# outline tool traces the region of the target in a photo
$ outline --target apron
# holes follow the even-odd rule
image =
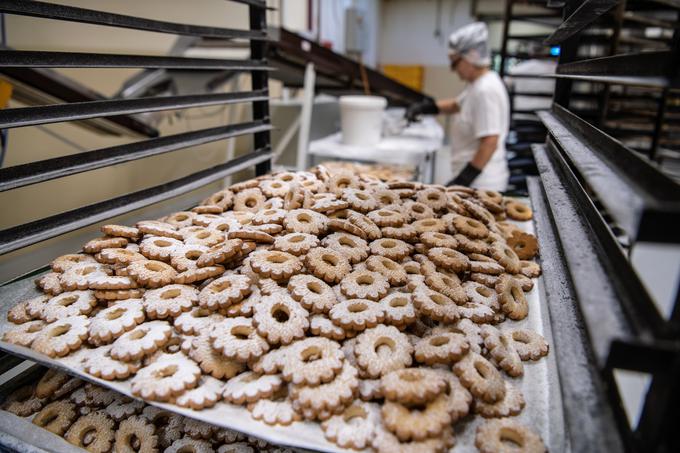
[[[461,109],[459,113],[452,116],[450,132],[451,152],[451,166],[453,177],[457,176],[473,158],[478,149],[479,141],[475,136],[474,121],[471,104],[477,94],[474,90],[474,86],[470,84],[458,98]],[[472,188],[500,191],[506,191],[509,175],[506,158],[505,141],[507,134],[507,128],[503,127],[503,131],[499,136],[498,146],[492,157],[486,165],[481,173],[472,183]],[[487,73],[484,77],[491,74]]]

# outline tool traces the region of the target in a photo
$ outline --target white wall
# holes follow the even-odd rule
[[[325,41],[332,43],[332,49],[337,52],[345,53],[345,10],[352,6],[363,12],[364,23],[365,43],[366,47],[362,56],[363,63],[368,66],[375,67],[378,60],[378,42],[380,38],[381,24],[381,0],[319,0],[318,4],[320,8],[320,33],[319,38],[321,42]]]
[[[379,40],[379,64],[401,64],[408,65],[441,66],[447,65],[447,37],[455,29],[472,21],[469,0],[456,0],[442,1],[442,14],[437,18],[437,2],[433,0],[382,0],[382,24]],[[442,31],[440,37],[435,37],[434,33],[438,22]]]

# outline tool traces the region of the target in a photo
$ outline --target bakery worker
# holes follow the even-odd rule
[[[409,107],[406,113],[407,120],[414,120],[421,114],[431,114],[446,113],[454,114],[450,131],[451,153],[451,164],[454,177],[447,185],[457,184],[499,191],[506,191],[509,175],[506,157],[505,142],[509,127],[509,98],[503,82],[497,74],[489,69],[491,61],[488,45],[488,30],[485,23],[476,22],[465,26],[452,33],[449,38],[449,56],[450,66],[467,85],[463,92],[457,98],[436,100],[429,97]]]

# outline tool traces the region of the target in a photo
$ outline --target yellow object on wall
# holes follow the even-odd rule
[[[421,65],[383,65],[382,68],[383,73],[389,77],[394,79],[405,85],[418,91],[422,91],[424,75],[424,67]]]
[[[0,80],[0,109],[3,109],[7,107],[11,98],[12,92],[12,85],[4,80]]]

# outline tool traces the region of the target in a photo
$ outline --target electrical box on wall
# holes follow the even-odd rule
[[[365,28],[364,12],[355,7],[348,7],[345,11],[345,51],[349,54],[360,54],[364,52],[366,48],[366,42],[367,36]]]

